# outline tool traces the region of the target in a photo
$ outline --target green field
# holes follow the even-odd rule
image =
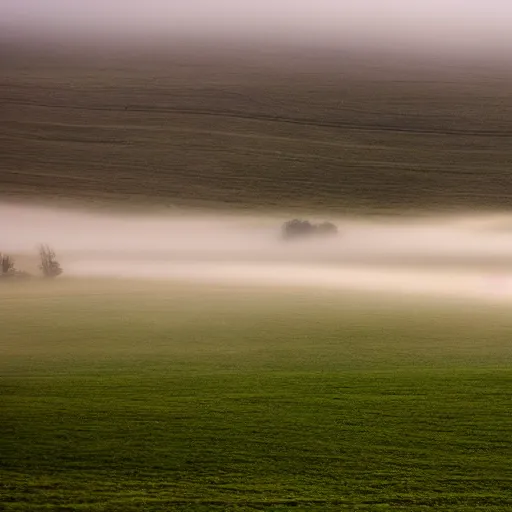
[[[275,48],[224,48],[178,45],[163,50],[81,53],[74,49],[18,49],[13,45],[3,48],[0,81],[1,127],[0,198],[70,200],[90,205],[114,203],[128,209],[138,204],[169,208],[184,207],[334,212],[394,212],[398,210],[437,210],[497,209],[510,208],[512,144],[512,68],[488,62],[454,62],[336,50]]]
[[[53,283],[15,283],[0,287],[0,369],[1,375],[0,508],[7,511],[264,510],[398,510],[503,511],[512,509],[512,423],[510,416],[512,373],[511,317],[508,310],[472,303],[441,303],[375,298],[307,290],[288,291],[136,282],[77,282],[63,280]]]
[[[504,305],[358,295],[316,290],[184,285],[130,281],[0,281],[0,511],[328,510],[395,511],[512,511],[512,355],[510,310]],[[324,219],[379,214],[503,211],[509,209],[512,190],[512,71],[509,65],[467,59],[463,62],[321,48],[179,45],[165,48],[83,49],[10,44],[0,48],[0,200],[35,205],[72,205],[96,213],[105,208],[184,215],[193,212],[269,214],[317,215]],[[29,222],[21,210],[19,224],[6,213],[0,251],[12,251],[23,267],[22,245],[55,234],[65,244],[93,231],[99,253],[116,224],[81,224],[62,210],[62,223],[42,227],[44,215]],[[156,238],[170,236],[171,257],[187,232],[148,231],[126,231],[147,255]],[[508,267],[509,257],[497,250],[488,257]],[[223,244],[209,231],[209,244]],[[119,247],[120,259],[132,257]]]

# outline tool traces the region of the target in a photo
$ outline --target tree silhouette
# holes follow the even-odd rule
[[[332,222],[323,222],[319,224],[314,224],[307,220],[294,219],[284,223],[282,227],[282,237],[286,240],[315,236],[330,236],[338,234],[338,229]]]
[[[40,245],[39,251],[41,263],[40,268],[42,270],[44,277],[51,278],[57,277],[63,272],[61,267],[58,261],[57,261],[55,252],[47,245]]]
[[[0,254],[0,262],[1,274],[2,276],[6,276],[10,274],[14,271],[14,262],[13,258],[9,256],[4,254]]]

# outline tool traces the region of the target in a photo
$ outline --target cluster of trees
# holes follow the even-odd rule
[[[332,222],[323,222],[318,224],[312,223],[307,220],[294,219],[284,223],[282,227],[282,236],[284,240],[316,236],[332,236],[338,234],[338,229]]]
[[[47,245],[41,245],[39,248],[40,266],[39,267],[42,273],[45,278],[54,278],[58,276],[63,272],[60,264],[57,259],[55,252]],[[26,278],[31,276],[27,272],[21,271],[16,269],[14,259],[9,255],[0,253],[0,278]]]

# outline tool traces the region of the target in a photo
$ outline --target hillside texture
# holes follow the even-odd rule
[[[0,83],[0,101],[3,121],[0,130],[0,198],[67,198],[75,200],[215,208],[305,209],[338,211],[365,210],[507,208],[512,187],[512,74],[498,68],[411,62],[330,52],[227,52],[188,48],[171,50],[161,55],[63,55],[22,51],[4,54]]]

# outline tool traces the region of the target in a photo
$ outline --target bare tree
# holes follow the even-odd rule
[[[57,261],[55,252],[47,245],[40,245],[39,251],[41,263],[40,267],[43,273],[44,277],[51,278],[57,277],[62,273],[62,269],[58,261]]]
[[[0,275],[2,276],[6,276],[12,274],[14,271],[14,262],[13,258],[7,255],[3,254],[0,253]]]

